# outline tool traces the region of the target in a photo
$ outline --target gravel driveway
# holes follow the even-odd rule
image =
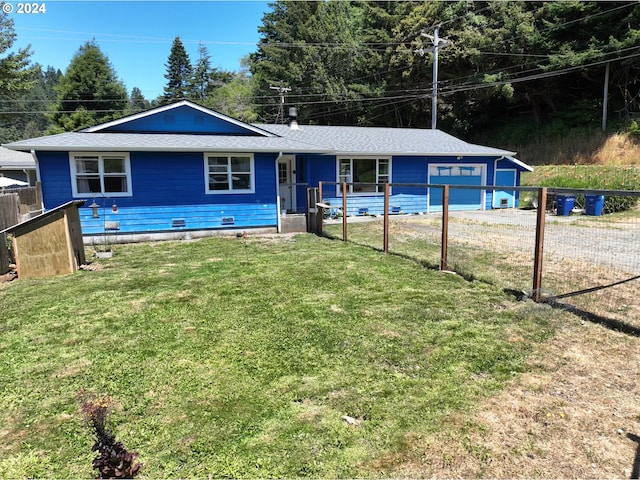
[[[587,261],[594,264],[610,267],[631,273],[640,274],[640,218],[617,219],[613,221],[605,215],[597,217],[579,215],[573,216],[559,216],[547,213],[545,221],[545,238],[544,247],[545,261],[557,261],[563,258],[573,258]],[[450,212],[450,238],[468,238],[481,235],[484,242],[498,242],[508,248],[531,252],[535,244],[536,210],[504,210],[475,211],[467,212]]]

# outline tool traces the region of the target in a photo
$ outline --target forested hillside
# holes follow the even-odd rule
[[[640,4],[634,1],[558,1],[554,2],[490,1],[279,1],[272,3],[259,28],[261,39],[242,72],[220,72],[210,67],[206,48],[194,62],[181,56],[183,73],[188,71],[178,95],[248,121],[285,122],[288,106],[297,106],[300,123],[377,126],[432,127],[432,93],[437,93],[437,128],[480,143],[492,142],[504,147],[565,137],[576,130],[599,131],[605,118],[607,131],[640,132],[634,118],[640,110]],[[0,88],[0,120],[0,142],[50,131],[56,116],[42,114],[61,105],[64,96],[74,98],[68,88],[71,65],[66,71],[23,64],[9,65],[6,43],[0,43],[0,68],[31,74],[32,84],[22,83],[15,89]],[[107,109],[112,118],[173,99],[173,73],[168,70],[166,95],[157,99],[144,99],[134,87],[125,106],[120,95]],[[3,38],[14,38],[9,19],[0,19]],[[436,46],[438,53],[438,80],[434,89],[433,72]],[[79,128],[80,123],[58,124],[57,128]],[[126,85],[127,72],[115,72]],[[64,112],[74,109],[72,104],[64,103]],[[75,117],[91,118],[82,112]]]
[[[640,5],[634,2],[469,2],[276,2],[272,12],[265,15],[261,29],[263,39],[252,59],[251,71],[256,79],[256,97],[273,99],[270,105],[260,105],[260,116],[275,118],[277,101],[269,87],[276,85],[291,87],[286,100],[298,106],[302,121],[324,123],[429,127],[431,122],[433,41],[430,37],[439,26],[439,35],[449,41],[439,49],[438,80],[438,127],[461,134],[507,125],[514,120],[538,123],[553,120],[566,126],[599,125],[602,115],[604,81],[607,65],[610,69],[608,115],[617,120],[638,111],[638,76],[640,72]]]

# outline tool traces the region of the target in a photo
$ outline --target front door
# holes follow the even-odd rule
[[[279,196],[280,194],[280,207],[281,211],[286,211],[291,212],[295,211],[295,191],[293,177],[293,168],[294,156],[288,155],[280,158],[278,162]]]

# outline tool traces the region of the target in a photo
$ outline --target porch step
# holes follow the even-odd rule
[[[288,214],[281,216],[281,232],[285,233],[306,232],[307,228],[306,221],[306,214]]]

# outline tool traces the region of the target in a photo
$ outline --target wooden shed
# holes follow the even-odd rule
[[[79,213],[78,208],[84,205],[85,201],[71,201],[26,221],[0,232],[12,235],[12,245],[19,278],[45,277],[69,274],[78,270],[79,266],[86,262]]]

